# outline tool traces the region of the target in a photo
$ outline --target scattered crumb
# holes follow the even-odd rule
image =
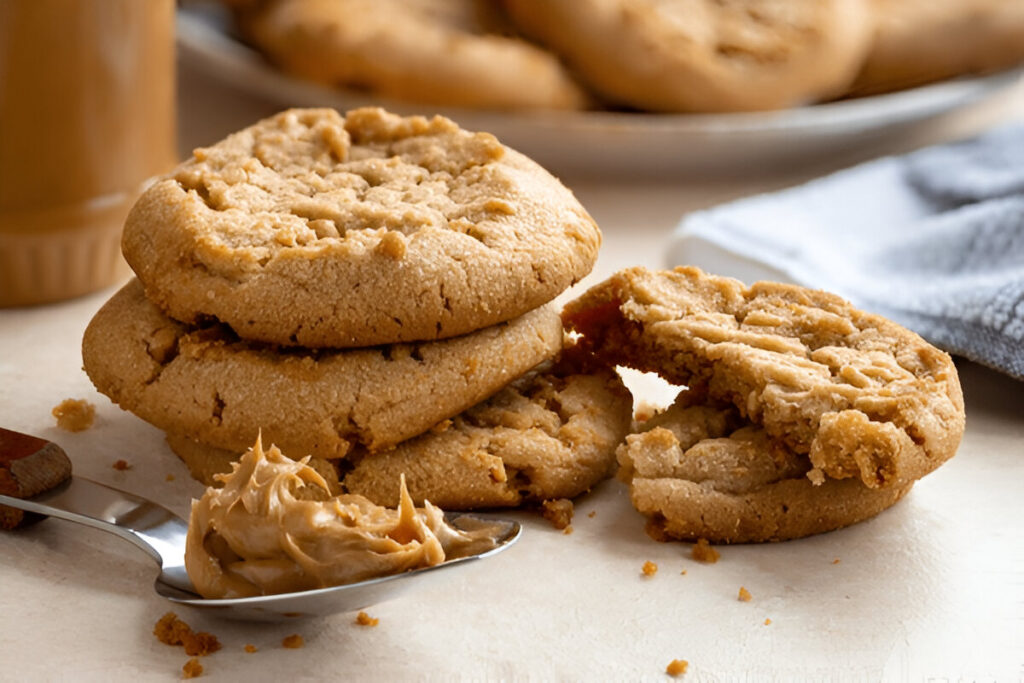
[[[178,618],[174,612],[167,612],[158,621],[154,627],[153,633],[160,642],[170,645],[182,645],[188,655],[195,657],[208,655],[222,648],[216,636],[207,632],[194,632],[188,624]]]
[[[596,510],[593,510],[588,513],[588,517],[590,518],[594,518],[596,515]]]
[[[440,434],[445,432],[451,427],[453,423],[451,419],[446,419],[439,422],[432,427],[431,427],[429,431],[434,434]]]
[[[175,475],[168,473],[165,478],[165,480],[169,482],[175,480]]]
[[[701,538],[697,542],[692,548],[691,554],[694,560],[705,563],[715,563],[720,559],[720,554],[715,548],[711,547],[707,539]]]
[[[656,574],[658,570],[658,565],[651,561],[646,561],[642,567],[642,571],[643,575],[648,576],[652,576]]]
[[[254,645],[250,644],[246,644],[244,647],[244,651],[247,653],[254,653],[258,651],[258,648]]]
[[[840,558],[836,557],[838,558],[834,558],[831,563],[834,565],[840,563]]]
[[[748,602],[752,600],[752,595],[745,587],[741,586],[738,593],[738,601]]]
[[[542,501],[542,515],[557,529],[566,529],[571,523],[574,511],[574,507],[571,500],[564,498],[548,500]]]
[[[366,612],[360,611],[357,615],[355,623],[362,626],[366,626],[373,627],[378,625],[380,619],[376,618],[370,617]]]
[[[568,527],[567,525],[563,531],[563,533],[566,535],[572,534],[574,532],[574,528],[570,525]]]
[[[680,573],[681,575],[685,575],[687,574],[687,570],[685,568],[683,569],[682,569]]]
[[[764,621],[764,625],[769,625],[773,622],[772,621],[770,618],[766,618]]]
[[[58,428],[73,432],[78,432],[90,428],[93,424],[95,416],[95,406],[84,399],[65,399],[52,409],[51,413],[56,419]]]
[[[688,668],[688,660],[683,660],[673,659],[666,668],[666,673],[669,675],[674,677],[682,675],[686,673]]]
[[[124,471],[131,469],[132,466],[124,459],[120,459],[115,461],[112,466],[115,470]]]
[[[285,637],[282,641],[282,647],[290,649],[298,649],[304,647],[304,640],[302,636],[298,634],[293,634]]]
[[[183,678],[190,679],[198,677],[202,675],[204,669],[202,665],[196,657],[192,657],[182,666]]]

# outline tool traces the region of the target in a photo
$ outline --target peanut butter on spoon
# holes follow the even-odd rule
[[[429,566],[496,547],[495,531],[485,524],[467,533],[448,526],[442,510],[425,501],[423,509],[416,510],[402,478],[399,508],[379,507],[360,495],[330,496],[325,480],[303,460],[293,461],[273,445],[264,453],[260,439],[235,465],[231,474],[219,475],[223,488],[208,488],[202,498],[192,504],[184,563],[197,592],[207,599],[245,597],[302,591],[355,582]]]

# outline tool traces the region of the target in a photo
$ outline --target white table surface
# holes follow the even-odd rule
[[[782,544],[723,547],[717,565],[694,563],[686,543],[656,543],[647,537],[622,484],[610,480],[577,501],[573,535],[564,535],[534,513],[513,513],[526,526],[522,541],[501,556],[454,570],[366,611],[381,621],[376,628],[356,626],[352,614],[281,624],[237,624],[179,611],[194,627],[217,633],[225,649],[202,660],[212,680],[553,680],[668,680],[664,667],[676,657],[691,662],[686,681],[874,681],[878,680],[1017,681],[1024,679],[1024,504],[1024,384],[964,361],[958,364],[966,396],[968,427],[957,457],[918,484],[905,500],[870,521],[840,531]],[[21,532],[0,534],[0,680],[178,680],[185,652],[157,642],[150,630],[169,606],[150,588],[157,569],[145,555],[111,535],[50,519]],[[51,307],[0,311],[0,412],[4,426],[55,440],[70,454],[76,473],[150,498],[183,515],[202,489],[168,449],[159,431],[113,405],[93,388],[81,368],[79,345],[84,326],[112,289]],[[795,169],[748,173],[742,178],[665,178],[656,183],[610,178],[564,178],[602,227],[605,241],[592,283],[627,265],[662,266],[661,249],[670,229],[684,212],[753,192],[788,185],[882,151],[864,148],[852,156]],[[207,143],[278,108],[217,86],[200,73],[181,72],[181,149]],[[1020,90],[898,143],[900,150],[966,133],[1024,112]],[[49,410],[67,397],[86,398],[97,406],[96,425],[74,435],[57,429]],[[642,378],[633,384],[644,398],[664,399],[664,389]],[[302,650],[284,650],[280,640],[295,632],[307,641]],[[641,566],[649,559],[660,566],[655,577],[642,577]],[[753,594],[750,603],[736,600],[741,585]],[[133,466],[125,472],[111,468],[122,457]],[[243,651],[249,642],[261,649],[252,655]]]

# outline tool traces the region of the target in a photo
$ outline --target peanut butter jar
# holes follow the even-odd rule
[[[114,283],[129,273],[120,255],[120,232],[128,210],[149,178],[170,169],[175,161],[174,0],[0,0],[0,307],[50,302],[77,296]]]

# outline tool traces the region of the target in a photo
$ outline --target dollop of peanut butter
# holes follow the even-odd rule
[[[193,501],[185,554],[186,569],[198,593],[206,598],[233,598],[301,591],[354,582],[439,564],[448,559],[481,552],[496,545],[492,530],[484,526],[464,533],[446,523],[442,510],[426,501],[422,509],[415,508],[402,477],[399,508],[380,507],[360,495],[330,496],[326,481],[307,464],[309,457],[294,462],[273,445],[265,453],[259,441],[234,464],[232,473],[218,476],[224,487],[207,489],[201,500]]]

